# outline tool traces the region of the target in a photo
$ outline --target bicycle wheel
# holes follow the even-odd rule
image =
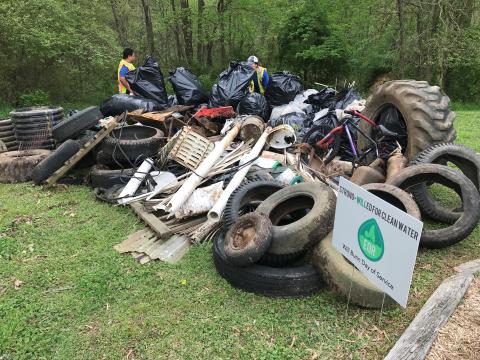
[[[303,142],[312,145],[315,149],[316,154],[323,159],[325,165],[331,162],[340,151],[341,139],[341,135],[337,133],[333,134],[334,139],[331,143],[325,146],[320,147],[315,145],[320,141],[332,130],[330,126],[325,124],[321,124],[313,127],[306,133],[303,139]]]

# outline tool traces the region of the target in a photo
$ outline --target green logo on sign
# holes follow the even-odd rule
[[[384,243],[382,234],[378,225],[375,219],[369,219],[362,224],[359,228],[358,233],[358,240],[360,248],[362,252],[369,260],[374,261],[379,261],[383,257],[384,251]]]

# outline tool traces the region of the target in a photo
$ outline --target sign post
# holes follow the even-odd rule
[[[360,187],[341,177],[340,179],[333,236],[333,246],[376,286],[391,297],[403,307],[406,307],[423,226],[422,222]]]

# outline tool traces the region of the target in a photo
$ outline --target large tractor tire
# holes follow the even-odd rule
[[[418,153],[434,144],[454,141],[456,137],[456,132],[453,126],[455,115],[449,108],[450,99],[442,94],[438,86],[431,86],[427,81],[397,80],[388,82],[379,87],[368,100],[366,107],[363,113],[377,123],[382,123],[382,113],[391,109],[392,105],[399,113],[399,120],[404,122],[403,126],[406,126],[407,136],[405,149],[403,149],[405,155],[410,161]],[[372,135],[372,126],[362,121],[359,127],[369,135]],[[358,148],[362,149],[369,145],[367,141],[363,136],[359,135],[358,140]]]

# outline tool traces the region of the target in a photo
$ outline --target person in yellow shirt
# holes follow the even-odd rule
[[[118,68],[117,75],[118,83],[118,87],[119,93],[134,95],[134,94],[130,86],[125,77],[128,72],[135,70],[135,66],[131,63],[135,60],[135,55],[133,49],[129,48],[125,48],[123,52],[123,58],[120,62]]]
[[[249,88],[250,92],[256,92],[264,95],[265,91],[268,86],[269,82],[269,78],[268,74],[267,69],[259,65],[259,61],[257,57],[253,55],[248,58],[247,62],[252,66],[255,71]]]

